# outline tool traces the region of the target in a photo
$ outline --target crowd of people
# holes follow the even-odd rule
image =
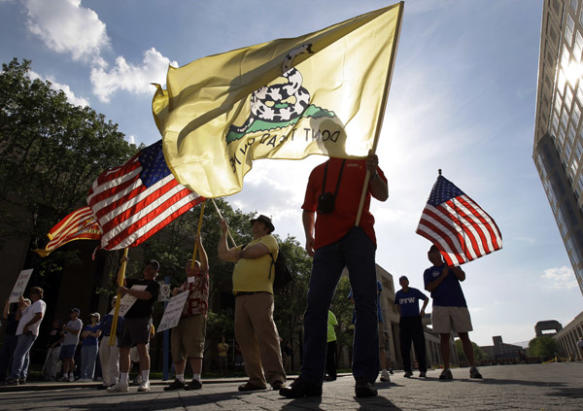
[[[221,235],[216,253],[221,260],[234,263],[232,279],[235,299],[234,334],[248,380],[238,387],[239,391],[265,390],[268,385],[285,397],[292,398],[322,395],[323,380],[336,380],[336,340],[334,326],[337,322],[329,307],[343,269],[347,266],[351,288],[350,297],[354,304],[354,333],[352,369],[357,397],[377,396],[375,382],[381,372],[381,381],[389,381],[389,371],[379,300],[382,288],[376,278],[374,217],[369,210],[371,197],[384,202],[388,197],[388,183],[375,154],[370,154],[364,159],[345,159],[331,158],[314,169],[309,178],[304,201],[302,219],[306,240],[306,250],[313,260],[304,319],[303,359],[300,376],[287,386],[283,353],[287,352],[273,318],[274,307],[273,284],[279,249],[273,233],[275,228],[269,216],[261,215],[251,220],[252,241],[242,246],[230,246],[227,241],[228,225],[221,219]],[[98,357],[104,388],[111,392],[128,392],[132,352],[139,365],[139,392],[150,391],[150,365],[149,342],[153,333],[152,308],[160,291],[157,277],[161,264],[151,259],[145,266],[142,279],[128,280],[118,290],[118,295],[132,295],[136,300],[120,322],[115,336],[110,336],[112,316],[91,313],[85,326],[78,308],[71,309],[68,321],[63,325],[55,321],[49,335],[48,348],[43,372],[50,380],[57,377],[57,360],[62,362],[61,380],[75,381],[76,359],[80,357],[80,379],[93,380]],[[164,390],[197,390],[202,388],[201,376],[206,335],[210,270],[206,251],[201,239],[196,237],[199,260],[186,262],[186,281],[172,291],[173,295],[189,292],[179,322],[171,332],[171,349],[176,378]],[[427,254],[432,266],[424,272],[424,286],[433,299],[433,329],[441,335],[441,353],[444,365],[440,379],[452,379],[449,367],[449,342],[452,331],[459,335],[470,366],[470,378],[482,378],[475,365],[468,332],[472,330],[470,317],[460,284],[466,277],[462,269],[445,264],[437,247],[432,246]],[[2,347],[0,377],[12,385],[26,381],[30,350],[35,340],[46,309],[41,288],[32,287],[29,300],[21,297],[19,304],[5,307],[6,339]],[[426,377],[425,345],[421,320],[429,299],[422,292],[409,286],[407,277],[403,276],[395,300],[400,316],[400,335],[405,377],[412,377],[410,350],[413,343],[421,377]],[[224,338],[217,346],[220,371],[225,374],[229,347]],[[185,382],[185,370],[190,363],[193,376],[191,382]],[[362,205],[360,202],[363,181],[367,184]],[[418,302],[423,300],[421,312]]]

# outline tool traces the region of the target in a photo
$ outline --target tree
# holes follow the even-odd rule
[[[50,88],[50,82],[29,79],[30,61],[26,60],[19,62],[16,58],[7,64],[3,64],[0,76],[0,155],[3,160],[0,165],[0,198],[3,210],[16,209],[17,213],[2,213],[0,239],[12,235],[33,235],[39,240],[61,218],[74,209],[84,205],[86,196],[93,180],[108,167],[122,165],[138,148],[126,142],[123,134],[117,130],[117,126],[90,108],[75,106],[69,103],[64,93]],[[22,214],[32,215],[33,226],[22,224]]]
[[[471,345],[472,345],[475,363],[478,364],[487,357],[482,350],[476,343],[472,342]],[[468,361],[463,350],[462,340],[458,338],[454,341],[456,352],[459,358]]]
[[[559,347],[556,341],[550,336],[543,335],[530,340],[528,348],[528,355],[532,357],[536,357],[544,361],[548,360],[556,356],[559,350]]]

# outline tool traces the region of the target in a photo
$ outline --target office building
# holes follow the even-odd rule
[[[534,135],[533,158],[555,218],[580,288],[583,294],[583,123],[581,114],[583,110],[583,2],[575,0],[570,1],[546,0],[543,7],[539,61],[535,130]]]

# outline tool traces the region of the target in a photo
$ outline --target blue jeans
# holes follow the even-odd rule
[[[96,360],[98,349],[98,345],[83,345],[81,348],[81,379],[93,379],[95,370]]]
[[[22,334],[17,336],[17,341],[13,356],[11,379],[26,379],[28,371],[29,359],[29,352],[37,337],[36,335],[28,334]]]
[[[379,369],[378,325],[377,312],[377,289],[375,259],[375,245],[360,227],[353,227],[342,239],[334,243],[320,248],[315,252],[307,300],[307,308],[304,317],[304,339],[301,378],[312,384],[322,384],[326,358],[328,310],[338,282],[345,265],[348,269],[358,320],[355,325],[352,368],[355,379],[374,382],[378,375]]]
[[[14,351],[16,347],[17,339],[16,335],[5,335],[4,341],[0,353],[0,381],[5,381],[6,377],[11,371],[12,360]]]

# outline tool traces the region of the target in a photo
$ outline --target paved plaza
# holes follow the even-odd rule
[[[454,381],[438,381],[439,370],[430,371],[427,379],[405,379],[402,372],[395,372],[390,383],[378,383],[379,396],[375,398],[359,399],[354,398],[353,378],[349,375],[343,375],[335,381],[325,383],[322,398],[311,398],[291,400],[282,397],[275,391],[265,391],[250,393],[238,393],[237,388],[242,379],[221,379],[205,381],[202,391],[185,391],[163,392],[164,382],[155,380],[150,393],[136,393],[136,387],[131,387],[128,394],[112,394],[97,390],[95,383],[78,384],[52,383],[29,384],[15,387],[0,387],[0,410],[40,409],[44,411],[65,409],[80,410],[126,409],[131,410],[235,410],[239,411],[262,410],[433,410],[583,410],[583,363],[553,363],[549,364],[494,366],[480,368],[485,380],[469,380],[467,368],[453,369]]]

